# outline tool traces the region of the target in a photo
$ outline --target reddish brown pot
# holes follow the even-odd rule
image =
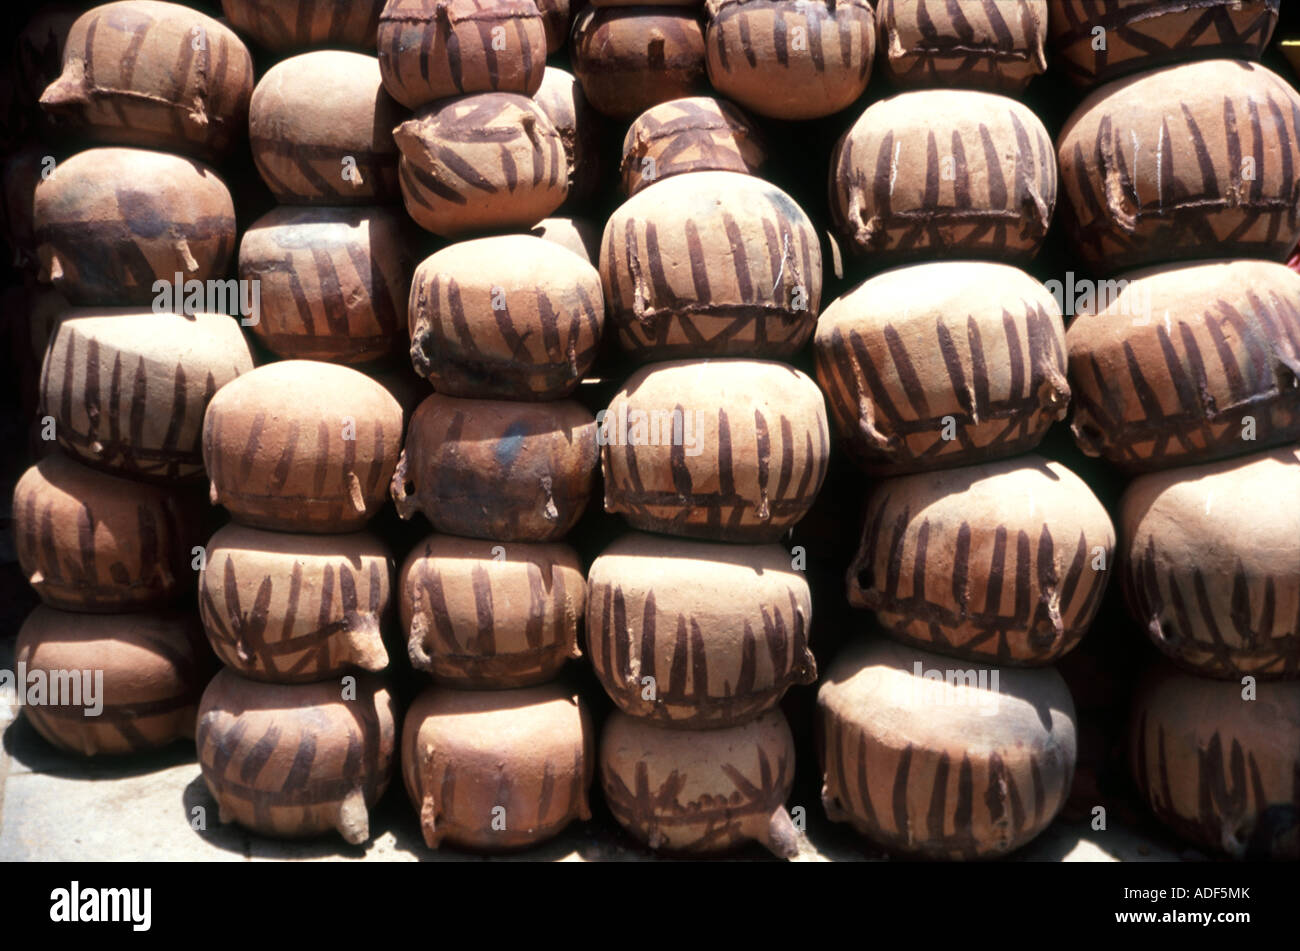
[[[822,266],[818,232],[799,206],[784,191],[752,175],[718,171],[675,176],[643,190],[622,204],[607,221],[602,244],[600,269],[621,346],[639,359],[665,360],[682,357],[743,356],[784,359],[799,351],[813,331],[821,296]]]
[[[1165,654],[1197,675],[1238,679],[1247,674],[1265,678],[1300,676],[1300,505],[1300,448],[1293,446],[1230,460],[1142,476],[1127,487],[1121,506],[1121,530],[1124,541],[1124,587],[1131,614]],[[1261,517],[1261,505],[1268,507],[1266,517]]]
[[[980,262],[938,262],[895,268],[864,282],[828,306],[819,319],[814,342],[816,373],[843,444],[860,467],[871,474],[889,475],[961,465],[1023,453],[1037,446],[1054,420],[1064,419],[1071,394],[1066,378],[1065,335],[1057,303],[1047,289],[1023,271],[1008,265]]]
[[[40,96],[41,107],[76,134],[96,141],[195,154],[213,160],[243,140],[253,82],[253,60],[241,40],[226,25],[185,5],[147,0],[128,0],[96,6],[77,19],[68,33],[63,55],[63,73]],[[145,169],[132,168],[128,180],[152,183]]]
[[[812,616],[811,594],[802,573],[792,567],[792,556],[779,546],[737,546],[631,533],[604,550],[590,566],[587,623],[588,652],[602,686],[622,711],[672,728],[703,729],[735,725],[773,709],[790,686],[814,682],[817,664],[806,643]]]
[[[571,0],[537,0],[537,5],[542,16],[548,55],[555,54],[563,48],[567,39],[571,20]]]
[[[377,59],[367,54],[322,49],[279,61],[263,75],[252,95],[249,117],[249,128],[254,164],[277,201],[284,204],[377,204],[395,199],[398,193],[397,149],[391,130],[403,117],[403,109],[383,91]]]
[[[413,702],[405,718],[402,741],[402,768],[408,795],[418,813],[425,843],[434,850],[444,843],[466,849],[494,852],[526,848],[554,837],[575,819],[591,819],[587,798],[593,772],[594,736],[589,715],[578,697],[556,683],[505,691],[474,691],[429,688]]]
[[[1280,0],[1199,0],[1195,3],[1169,2],[1165,0],[1111,0],[1102,6],[1086,0],[1048,0],[1049,22],[1054,60],[1075,84],[1089,87],[1133,71],[1198,58],[1215,56],[1258,60],[1269,41],[1278,20]],[[1104,49],[1094,48],[1104,36]]]
[[[32,587],[47,605],[69,611],[107,613],[141,610],[165,606],[192,589],[191,549],[201,543],[201,499],[192,493],[125,479],[90,469],[56,452],[25,471],[15,487],[13,502],[13,536],[19,562]]]
[[[125,308],[95,308],[67,310],[57,325],[43,365],[40,415],[53,417],[58,445],[82,462],[123,476],[173,481],[202,476],[201,434],[205,410],[214,393],[236,377],[253,369],[253,359],[236,319],[224,314],[162,314]]]
[[[380,627],[389,609],[392,560],[386,547],[370,534],[310,535],[270,532],[229,524],[216,533],[206,545],[206,564],[199,576],[199,610],[208,639],[223,663],[248,679],[280,683],[301,683],[329,679],[355,668],[380,672],[389,665]]]
[[[27,670],[26,684],[16,676],[16,686],[26,699],[31,699],[31,674],[38,670],[46,691],[39,705],[23,706],[30,724],[47,740],[64,751],[87,756],[132,754],[165,747],[180,739],[193,739],[197,706],[204,687],[217,667],[192,612],[104,615],[74,614],[39,605],[24,621],[15,646],[15,670]],[[80,694],[61,692],[75,689],[68,678],[74,674],[80,682]],[[52,703],[56,682],[63,702]]]
[[[210,502],[225,506],[237,521],[256,528],[315,533],[336,533],[361,529],[383,504],[400,449],[403,426],[402,408],[382,385],[354,370],[328,363],[293,360],[265,365],[225,386],[210,403],[204,422],[203,455],[210,481]]]
[[[1076,764],[1076,723],[1074,703],[1065,681],[1055,669],[1023,670],[974,665],[957,669],[949,658],[871,636],[854,639],[836,658],[818,692],[818,749],[823,778],[822,803],[831,820],[850,823],[858,832],[894,853],[929,859],[967,860],[1000,856],[1023,846],[1049,827],[1069,795]]]
[[[1178,466],[1265,448],[1300,439],[1300,276],[1283,264],[1248,260],[1220,260],[1159,267],[1125,274],[1107,297],[1074,320],[1067,334],[1071,380],[1077,401],[1071,427],[1082,451],[1134,471]]]
[[[562,135],[532,99],[514,93],[485,93],[438,102],[399,125],[393,132],[402,154],[399,165],[403,199],[408,213],[422,227],[445,238],[488,230],[525,230],[556,210],[568,195],[567,166]]]
[[[377,39],[378,55],[385,88],[394,99],[413,110],[438,100],[469,93],[506,92],[533,95],[541,82],[548,46],[543,14],[532,0],[388,0],[380,16]]]
[[[1179,836],[1218,853],[1247,860],[1300,860],[1300,792],[1294,778],[1300,771],[1300,681],[1256,683],[1248,700],[1242,683],[1207,679],[1160,664],[1138,688],[1130,720],[1129,765],[1139,792],[1157,818]]]
[[[696,11],[690,7],[606,8],[590,7],[581,11],[574,19],[570,52],[573,68],[590,103],[600,114],[629,120],[655,104],[689,95],[704,80],[706,68],[703,32]]]
[[[362,844],[370,838],[369,811],[386,791],[395,765],[396,717],[395,703],[380,677],[362,674],[313,684],[285,685],[259,683],[222,669],[204,692],[198,714],[196,742],[203,779],[218,804],[220,821],[237,823],[259,834],[280,838],[316,836],[335,830],[350,844]]]
[[[706,49],[708,76],[714,88],[759,115],[784,120],[803,120],[829,116],[851,105],[866,90],[875,53],[876,29],[872,8],[866,0],[707,0]]]
[[[790,794],[794,780],[795,750],[790,728],[778,709],[745,723],[714,730],[670,730],[616,711],[607,718],[600,741],[600,778],[607,804],[617,821],[632,835],[655,850],[690,854],[726,852],[754,840],[782,858],[793,858],[799,851],[799,835],[784,805]]]
[[[1284,260],[1300,238],[1295,196],[1300,188],[1300,95],[1286,80],[1258,64],[1235,60],[1210,60],[1149,71],[1104,86],[1087,97],[1069,118],[1057,139],[1067,236],[1084,269],[1108,273],[1156,262],[1189,258],[1238,257]]]
[[[568,659],[581,657],[576,638],[586,606],[587,584],[576,552],[567,545],[484,541],[433,534],[409,553],[400,575],[400,606],[403,629],[407,632],[411,666],[430,673],[438,684],[475,689],[524,687],[552,679]]]
[[[375,48],[380,12],[384,5],[383,0],[327,0],[323,3],[313,0],[222,0],[222,9],[231,27],[246,35],[268,51],[281,54],[306,47],[319,46],[340,46],[371,50]]]
[[[647,109],[631,124],[623,140],[621,179],[623,192],[630,196],[654,182],[682,173],[704,171],[727,171],[757,175],[767,157],[762,137],[749,118],[726,100],[698,96],[669,101]]]
[[[598,263],[601,238],[601,230],[595,223],[587,219],[560,217],[545,218],[532,228],[529,233],[534,236],[557,244],[576,254],[594,266]]]
[[[1022,91],[1034,77],[1047,71],[1045,48],[1049,21],[1047,0],[1012,0],[990,4],[979,0],[948,0],[942,3],[931,0],[881,0],[877,5],[880,50],[884,72],[898,88],[949,87],[982,89],[1014,95]]]
[[[1032,456],[880,481],[868,499],[861,545],[846,577],[850,605],[872,609],[891,636],[954,656],[1018,666],[1038,666],[1051,663],[1075,647],[1093,619],[1112,569],[1116,534],[1105,509],[1080,478],[1060,464]]]
[[[403,520],[421,511],[437,532],[501,541],[551,542],[562,537],[575,525],[585,509],[592,487],[597,456],[595,419],[582,405],[568,400],[533,404],[502,401],[459,399],[432,394],[420,405],[410,423],[406,444],[392,480],[392,497]]]
[[[606,511],[621,514],[636,529],[718,541],[773,543],[808,511],[823,481],[828,464],[829,438],[824,402],[814,382],[799,371],[779,363],[744,360],[703,360],[654,363],[631,376],[603,414],[600,440]]]
[[[34,223],[43,280],[48,280],[74,304],[145,305],[156,300],[156,281],[175,282],[178,273],[184,281],[224,279],[235,247],[235,213],[229,190],[215,171],[202,163],[174,155],[137,149],[93,148],[64,160],[35,188]]]
[[[437,392],[448,396],[519,400],[551,400],[571,395],[596,357],[604,321],[604,301],[599,274],[592,265],[553,242],[526,235],[505,235],[455,243],[426,259],[416,270],[411,287],[409,312],[410,354],[415,371],[430,381]]]
[[[404,348],[407,313],[407,294],[414,265],[406,219],[396,208],[364,207],[277,208],[253,223],[245,232],[239,249],[239,275],[244,280],[260,282],[260,314],[251,330],[268,349],[280,356],[353,364],[380,359]]]
[[[540,88],[532,97],[538,108],[546,114],[561,136],[567,161],[569,189],[565,204],[569,206],[582,206],[592,199],[600,185],[601,161],[601,117],[589,104],[577,79],[570,72],[547,65]]]
[[[872,104],[836,144],[831,163],[830,200],[832,219],[853,252],[868,256],[876,263],[945,257],[1005,260],[1020,264],[1036,256],[1051,221],[1057,194],[1057,171],[1051,138],[1035,114],[1017,101],[993,93],[945,89],[903,93]]]

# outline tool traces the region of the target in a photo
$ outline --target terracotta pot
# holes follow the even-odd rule
[[[747,116],[726,100],[698,96],[669,101],[647,109],[630,126],[624,138],[621,165],[622,192],[630,196],[654,182],[682,173],[705,171],[727,171],[757,175],[766,160],[766,147],[758,130]]]
[[[747,356],[781,359],[794,355],[812,334],[821,297],[822,265],[818,234],[809,218],[786,193],[760,178],[732,172],[698,172],[658,182],[624,202],[607,221],[602,242],[600,271],[621,347],[640,359],[662,360],[682,357]]]
[[[369,812],[386,791],[395,765],[396,713],[394,701],[380,678],[365,674],[312,684],[286,685],[260,683],[242,678],[230,670],[221,670],[204,692],[198,715],[196,742],[203,779],[218,804],[221,823],[235,822],[259,834],[279,838],[315,837],[335,829],[349,844],[362,844],[370,838]]]
[[[617,821],[636,838],[656,850],[689,854],[728,852],[753,840],[783,859],[797,855],[799,834],[784,806],[793,786],[795,750],[790,728],[778,709],[742,724],[713,730],[670,730],[616,711],[606,720],[600,743],[600,777],[607,805]]]
[[[605,486],[605,510],[621,514],[636,529],[725,542],[773,543],[808,511],[823,481],[828,464],[829,436],[822,394],[807,376],[784,364],[746,360],[703,360],[656,363],[633,374],[614,398],[601,420],[601,463]]]
[[[567,39],[571,20],[571,0],[537,0],[537,5],[542,17],[546,41],[547,55],[555,54],[563,48]]]
[[[511,93],[486,93],[442,101],[422,111],[393,130],[402,155],[399,164],[402,195],[408,213],[423,228],[446,238],[489,230],[525,230],[556,210],[567,196],[567,165],[561,136],[544,112],[528,97]]]
[[[591,105],[602,114],[628,120],[658,103],[689,95],[704,81],[706,68],[703,31],[696,10],[690,7],[606,8],[591,6],[574,17],[570,53],[573,68]]]
[[[981,89],[1018,95],[1033,78],[1047,71],[1045,49],[1049,21],[1047,0],[1015,0],[993,3],[971,0],[939,3],[934,0],[878,0],[877,9],[882,66],[891,83],[900,88],[949,87]]]
[[[250,106],[249,125],[252,153],[256,168],[278,202],[285,204],[376,204],[394,200],[398,193],[397,149],[391,130],[403,117],[403,110],[383,90],[377,58],[367,54],[321,49],[277,62],[264,74],[254,90]]]
[[[198,162],[171,154],[124,148],[92,148],[62,161],[35,189],[34,222],[43,279],[51,283],[74,304],[148,305],[157,297],[156,281],[174,282],[179,273],[185,282],[224,279],[235,247],[235,215],[231,195],[216,171]]]
[[[822,803],[832,821],[845,822],[892,853],[929,859],[967,860],[999,856],[1020,848],[1045,830],[1060,811],[1070,791],[1076,764],[1076,710],[1067,684],[1055,669],[1025,670],[974,665],[958,670],[948,658],[874,637],[855,638],[837,657],[818,692],[818,746],[823,778]]]
[[[1004,96],[977,91],[945,89],[903,93],[872,104],[836,144],[831,163],[830,202],[833,221],[852,251],[870,257],[873,263],[942,258],[973,258],[1026,262],[1036,256],[1049,226],[1056,201],[1057,175],[1051,140],[1039,119],[1025,106]]]
[[[1048,0],[1049,22],[1054,61],[1077,86],[1092,86],[1134,71],[1196,58],[1229,57],[1257,60],[1267,46],[1279,17],[1280,0],[1200,0],[1196,3],[1168,3],[1161,0],[1115,0],[1100,6],[1085,0]],[[1100,38],[1104,38],[1104,48],[1096,49]]]
[[[541,683],[556,676],[567,659],[581,657],[576,638],[586,606],[587,584],[576,552],[567,545],[514,542],[508,544],[433,534],[410,552],[400,572],[400,608],[412,666],[431,674],[436,682],[454,687],[489,689],[521,687]]]
[[[202,543],[200,500],[191,493],[121,478],[91,469],[55,452],[27,470],[16,484],[13,500],[13,537],[21,569],[44,603],[63,610],[94,613],[114,613],[164,607],[192,589],[194,573],[190,566],[192,547]]]
[[[590,718],[579,698],[556,683],[507,691],[470,691],[431,687],[414,700],[405,718],[402,741],[402,768],[408,795],[418,813],[425,842],[432,850],[445,843],[461,848],[492,852],[526,848],[554,837],[574,820],[590,820],[587,794],[592,781],[594,736]]]
[[[785,120],[803,120],[829,116],[851,105],[866,90],[875,53],[876,28],[871,5],[865,0],[707,0],[708,21],[705,44],[709,79],[715,89],[758,115]]]
[[[329,0],[323,3],[310,0],[222,0],[222,9],[229,24],[268,51],[281,54],[311,46],[338,46],[374,50],[380,12],[384,5],[383,0]]]
[[[1300,792],[1294,780],[1300,769],[1300,682],[1258,683],[1250,700],[1244,699],[1242,683],[1213,680],[1180,672],[1161,663],[1138,688],[1130,720],[1129,765],[1140,795],[1158,819],[1176,834],[1200,846],[1242,860],[1300,860],[1300,837],[1296,819],[1300,812]]]
[[[360,207],[277,208],[253,223],[245,232],[239,249],[239,273],[242,280],[260,282],[260,313],[251,330],[268,349],[280,356],[353,364],[379,359],[404,349],[408,289],[414,266],[409,229],[404,215],[394,208]]]
[[[355,370],[327,363],[293,360],[265,365],[224,387],[211,402],[204,423],[203,454],[210,481],[210,502],[226,507],[237,521],[255,528],[314,533],[337,533],[361,529],[383,503],[398,457],[403,429],[402,408],[383,386]]]
[[[55,419],[54,431],[60,447],[82,462],[123,476],[174,481],[202,476],[201,434],[204,414],[209,401],[222,386],[253,368],[253,359],[236,319],[224,314],[203,313],[188,315],[121,308],[70,309],[60,318],[44,360],[38,413]]]
[[[1121,503],[1125,593],[1132,615],[1165,654],[1198,675],[1240,680],[1245,675],[1267,678],[1300,676],[1300,505],[1300,448],[1293,446],[1235,459],[1143,476],[1129,484]]]
[[[548,47],[545,23],[538,4],[530,0],[388,0],[380,16],[377,40],[379,60],[385,88],[394,99],[413,110],[438,100],[469,93],[504,92],[532,95],[541,83]]]
[[[253,65],[250,53],[235,33],[219,21],[182,4],[129,0],[96,6],[78,18],[68,32],[63,54],[63,73],[40,96],[40,106],[74,134],[96,141],[195,154],[208,160],[222,156],[243,140],[253,82]],[[131,168],[127,179],[152,183],[145,169]]]
[[[590,566],[587,614],[588,651],[601,685],[623,712],[673,728],[704,729],[736,725],[773,709],[790,686],[816,681],[816,662],[806,643],[813,612],[810,590],[801,572],[792,567],[792,556],[778,545],[744,547],[631,533],[604,550]]]
[[[1190,258],[1239,257],[1284,260],[1300,238],[1295,196],[1300,188],[1300,95],[1286,80],[1257,64],[1234,60],[1210,60],[1149,71],[1104,86],[1085,98],[1068,120],[1057,138],[1067,237],[1084,270],[1108,273],[1156,262]]]
[[[1039,666],[1051,663],[1074,648],[1092,621],[1113,568],[1115,533],[1105,509],[1080,478],[1061,464],[1031,456],[879,481],[868,499],[861,545],[846,577],[850,605],[872,609],[892,637],[953,656],[1017,666]]]
[[[604,321],[604,304],[600,276],[592,265],[553,242],[526,235],[504,235],[454,243],[420,263],[412,280],[409,309],[410,357],[416,373],[428,379],[438,393],[450,396],[516,400],[552,400],[571,394],[596,357]]]
[[[330,679],[358,668],[372,672],[385,670],[389,660],[380,632],[389,607],[392,560],[385,545],[369,534],[309,535],[270,532],[229,524],[216,533],[206,545],[206,564],[199,576],[199,610],[209,642],[223,663],[248,679],[278,683],[301,683]]]
[[[954,466],[1020,454],[1036,447],[1053,421],[1065,417],[1071,393],[1066,376],[1065,335],[1058,305],[1045,287],[1017,267],[987,262],[938,262],[895,268],[862,283],[827,307],[818,321],[814,344],[816,372],[844,447],[863,471],[886,476]]]
[[[569,189],[565,204],[569,206],[582,206],[593,198],[599,187],[603,164],[601,160],[601,117],[589,104],[577,79],[570,73],[555,67],[547,66],[540,86],[533,97],[535,103],[552,123],[562,138],[568,170]]]
[[[436,393],[425,399],[411,420],[405,447],[392,480],[392,497],[403,520],[421,511],[437,532],[498,541],[543,542],[561,539],[577,522],[586,507],[592,487],[597,456],[596,423],[588,410],[572,400],[531,403],[450,398]]]
[[[601,238],[601,230],[595,223],[587,219],[563,217],[550,217],[543,220],[528,231],[531,235],[555,243],[581,257],[594,266],[598,264]]]
[[[1105,297],[1074,320],[1067,334],[1071,380],[1077,401],[1071,427],[1082,451],[1134,471],[1178,466],[1265,448],[1300,439],[1300,276],[1283,264],[1246,260],[1217,260],[1159,267],[1125,274]]]
[[[217,666],[191,612],[103,615],[74,614],[39,605],[24,621],[15,646],[15,671],[26,671],[26,679],[15,677],[20,696],[34,704],[22,707],[30,723],[42,737],[63,751],[87,756],[132,754],[162,748],[182,739],[192,739],[199,696]],[[33,692],[39,682],[42,694],[36,704]]]

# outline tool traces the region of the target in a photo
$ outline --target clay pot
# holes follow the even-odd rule
[[[604,302],[599,273],[592,265],[553,242],[526,235],[505,235],[455,243],[424,260],[415,271],[410,297],[410,357],[416,373],[430,381],[437,392],[450,396],[522,400],[551,400],[571,394],[595,359],[604,322]]]
[[[892,637],[953,656],[1017,666],[1039,666],[1051,663],[1074,648],[1094,617],[1112,569],[1115,534],[1105,509],[1079,477],[1058,463],[1031,456],[879,481],[868,499],[861,545],[846,577],[850,605],[872,609]]]
[[[402,153],[399,166],[402,196],[408,213],[423,228],[446,238],[487,230],[525,230],[556,210],[567,196],[567,165],[561,136],[544,112],[528,97],[511,93],[487,93],[443,101],[423,110],[394,129],[395,140]]]
[[[871,5],[865,0],[707,0],[706,49],[708,76],[714,88],[759,115],[784,120],[803,120],[829,116],[851,105],[866,90],[875,53],[876,29]]]
[[[571,0],[537,0],[537,5],[542,17],[546,41],[546,50],[548,55],[554,54],[563,48],[568,35],[571,18]]]
[[[705,171],[727,171],[757,175],[767,158],[766,148],[756,127],[740,110],[725,100],[701,96],[674,100],[654,106],[642,113],[630,126],[624,138],[621,164],[622,190],[630,196],[652,183],[681,173]]]
[[[1057,141],[1061,176],[1064,186],[1066,235],[1084,270],[1107,273],[1157,262],[1190,258],[1239,257],[1284,260],[1300,237],[1295,196],[1300,189],[1300,94],[1285,80],[1260,65],[1236,60],[1211,60],[1149,71],[1107,85],[1090,94],[1068,119]]]
[[[567,659],[581,657],[576,638],[586,606],[587,584],[576,552],[567,545],[514,542],[505,544],[433,534],[410,552],[400,572],[400,606],[403,629],[407,632],[411,666],[430,673],[439,684],[475,689],[523,687],[547,681],[556,676]]]
[[[1294,780],[1300,768],[1300,682],[1257,683],[1249,700],[1243,696],[1243,684],[1202,678],[1160,664],[1138,688],[1130,720],[1129,765],[1139,792],[1157,818],[1178,835],[1198,845],[1233,858],[1252,860],[1300,860],[1300,792]]]
[[[601,684],[622,712],[672,728],[705,729],[735,725],[773,709],[790,686],[816,680],[816,662],[806,643],[813,610],[809,588],[801,572],[792,567],[791,555],[778,545],[738,546],[634,534],[619,539],[591,563],[587,615],[588,651]]]
[[[60,750],[84,756],[133,754],[162,748],[182,739],[193,739],[199,695],[217,667],[192,612],[90,615],[37,606],[24,622],[15,645],[16,685],[28,719],[39,734]]]
[[[1049,22],[1054,60],[1076,85],[1093,86],[1130,72],[1196,58],[1227,57],[1257,60],[1268,45],[1279,16],[1280,0],[1198,0],[1196,4],[1162,2],[1158,0],[1114,0],[1102,6],[1085,0],[1048,0]],[[1099,38],[1104,38],[1104,48],[1097,48]]]
[[[689,7],[603,8],[592,6],[575,15],[570,52],[573,68],[591,105],[601,113],[615,118],[631,119],[655,104],[689,95],[703,80],[706,72],[704,35],[695,10]]]
[[[386,546],[369,534],[309,535],[267,532],[231,524],[218,531],[206,545],[206,564],[199,576],[199,610],[209,642],[222,662],[246,678],[277,683],[298,683],[326,680],[356,668],[380,672],[389,664],[380,629],[389,607],[391,560]]]
[[[1015,455],[1034,449],[1053,421],[1065,417],[1071,394],[1066,377],[1065,337],[1058,305],[1046,288],[1021,270],[1008,265],[980,262],[940,262],[895,268],[864,282],[831,304],[819,318],[814,345],[816,372],[843,444],[858,465],[870,474],[889,475],[955,466]]]
[[[702,360],[659,363],[640,370],[628,379],[600,420],[601,465],[605,483],[605,510],[623,515],[637,529],[716,541],[773,543],[808,511],[822,483],[828,465],[829,439],[824,402],[814,382],[802,373],[783,364],[745,360]]]
[[[891,83],[900,88],[949,87],[981,89],[1015,95],[1021,92],[1033,78],[1047,71],[1045,48],[1049,21],[1047,0],[1014,0],[989,4],[978,0],[937,3],[932,0],[881,0],[877,5],[882,66]]]
[[[797,352],[813,332],[821,295],[822,269],[819,239],[812,222],[786,193],[760,178],[732,172],[699,172],[660,181],[624,202],[607,221],[602,242],[600,271],[621,347],[640,359],[664,360],[681,357],[750,356],[783,360]]]
[[[1300,276],[1283,264],[1246,260],[1220,260],[1159,267],[1125,274],[1108,298],[1074,320],[1067,335],[1071,378],[1077,401],[1071,428],[1081,449],[1130,470],[1151,470],[1223,457],[1300,439]]]
[[[727,852],[754,840],[781,858],[793,858],[798,852],[798,833],[784,805],[793,787],[795,750],[789,726],[778,709],[739,725],[711,730],[670,730],[616,711],[606,720],[600,743],[600,777],[606,802],[615,818],[629,833],[652,849],[687,854]]]
[[[16,484],[13,500],[13,537],[21,569],[44,603],[63,610],[94,613],[114,613],[164,607],[192,588],[191,548],[201,543],[200,500],[188,493],[121,478],[91,469],[55,452],[28,469]]]
[[[207,159],[217,159],[243,140],[254,78],[251,55],[236,34],[219,21],[182,4],[129,0],[97,6],[79,17],[68,32],[63,55],[63,73],[40,96],[40,107],[77,135],[101,142],[194,154]],[[152,184],[147,171],[133,167],[124,179]]]
[[[232,197],[216,171],[198,162],[166,153],[124,148],[92,148],[64,160],[35,188],[34,223],[43,277],[75,304],[146,305],[156,300],[156,281],[174,282],[180,273],[184,281],[224,279],[235,247],[235,218]]]
[[[411,420],[405,447],[392,480],[392,495],[400,518],[409,519],[419,510],[438,532],[499,541],[541,542],[559,540],[576,524],[586,507],[592,487],[597,454],[595,419],[584,407],[570,400],[536,403],[459,399],[434,394],[425,399]]]
[[[267,51],[281,54],[311,46],[340,46],[371,50],[375,48],[380,12],[384,5],[383,0],[331,0],[325,3],[306,0],[222,0],[222,9],[231,27],[248,36]]]
[[[225,314],[202,313],[187,315],[118,308],[69,309],[60,319],[45,358],[41,381],[39,414],[55,419],[54,432],[60,446],[77,459],[95,467],[134,478],[181,480],[202,476],[201,432],[206,408],[217,389],[253,368],[253,360],[237,320]]]
[[[1055,669],[1025,670],[974,665],[958,669],[949,658],[871,636],[854,640],[836,658],[818,692],[818,746],[823,778],[822,803],[831,820],[850,823],[858,832],[895,854],[931,859],[967,860],[1000,856],[1019,848],[1044,831],[1063,807],[1071,787],[1077,758],[1075,706],[1065,681]]]
[[[384,86],[392,97],[412,111],[437,100],[469,93],[504,92],[533,95],[541,82],[548,48],[546,29],[541,11],[533,0],[387,0],[379,19],[377,45]]]
[[[569,189],[565,205],[580,207],[592,199],[600,185],[601,161],[601,118],[589,104],[576,78],[570,73],[555,67],[547,66],[540,86],[533,96],[534,103],[552,122],[562,138],[567,165]]]
[[[1050,138],[1039,119],[1023,105],[1004,96],[976,91],[943,89],[903,93],[872,104],[836,144],[831,163],[830,202],[833,221],[852,249],[877,263],[915,259],[970,258],[1027,262],[1037,254],[1052,218],[1057,192],[1057,172]]]
[[[562,217],[551,217],[543,220],[528,231],[531,235],[555,243],[581,257],[594,266],[598,263],[601,238],[601,230],[595,223],[586,219]]]
[[[222,389],[211,402],[204,423],[203,456],[210,480],[210,502],[225,506],[237,521],[255,528],[314,533],[338,533],[361,529],[383,503],[398,457],[403,429],[402,408],[382,385],[354,370],[328,363],[293,360],[269,364],[244,375]]]
[[[383,90],[376,57],[360,53],[321,49],[277,62],[260,78],[250,103],[249,128],[254,165],[277,201],[283,204],[377,204],[395,199],[398,193],[397,149],[391,130],[403,117],[403,111]]]
[[[413,702],[405,718],[402,741],[402,768],[408,795],[418,813],[425,843],[434,850],[444,843],[466,849],[495,852],[526,848],[554,837],[575,819],[590,820],[587,794],[592,781],[594,735],[590,718],[579,697],[555,683],[506,691],[470,691],[441,688],[429,688]]]
[[[369,812],[387,789],[394,767],[396,716],[394,700],[380,678],[366,674],[312,684],[286,685],[258,683],[223,669],[204,691],[198,714],[196,743],[203,779],[218,804],[221,823],[235,822],[259,834],[280,838],[316,836],[335,830],[350,844],[358,845],[370,839]]]
[[[1231,460],[1147,475],[1130,483],[1123,498],[1120,517],[1124,549],[1124,587],[1131,614],[1166,655],[1198,675],[1240,680],[1243,676],[1296,678],[1300,673],[1300,505],[1300,448],[1293,446]]]
[[[251,329],[263,344],[278,356],[354,364],[380,359],[404,348],[408,289],[414,264],[406,219],[397,209],[366,207],[277,208],[253,223],[244,234],[239,251],[240,279],[260,282],[260,319]]]

